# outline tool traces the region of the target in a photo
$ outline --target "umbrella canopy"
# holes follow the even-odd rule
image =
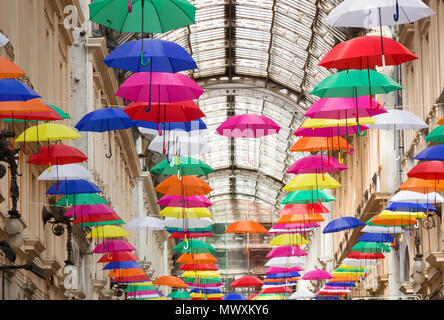
[[[52,166],[52,170],[50,171],[46,170],[41,173],[37,180],[43,181],[50,180],[58,180],[65,179],[69,180],[78,179],[91,179],[95,177],[83,166],[76,164],[67,164],[65,165],[56,165]]]
[[[149,72],[139,72],[132,75],[122,84],[116,93],[117,96],[130,100],[138,102],[145,102],[147,101],[165,103],[169,103],[188,100],[198,99],[204,91],[196,82],[187,76],[181,73]]]
[[[46,194],[76,194],[83,193],[81,194],[90,193],[101,193],[102,191],[93,183],[87,180],[81,179],[76,180],[65,180],[58,182],[54,184],[47,190]]]
[[[329,194],[324,192],[323,190],[304,190],[291,192],[281,201],[281,204],[306,204],[313,203],[326,202],[335,201],[336,198]]]
[[[193,59],[183,47],[171,41],[156,39],[144,39],[125,42],[112,51],[104,60],[108,67],[116,68],[136,72],[164,72],[173,73],[193,69],[197,69],[197,65]],[[148,65],[141,59],[142,51],[144,57],[148,60]]]
[[[171,298],[180,299],[189,299],[191,298],[190,294],[185,291],[172,291],[167,297]]]
[[[30,156],[26,163],[40,165],[50,165],[48,164],[57,165],[62,165],[76,163],[80,163],[85,161],[89,158],[85,154],[78,149],[74,147],[61,144],[54,144],[40,148],[39,153],[34,155]]]
[[[210,237],[215,235],[211,232],[195,232],[187,231],[186,233],[176,232],[171,233],[171,234],[169,238],[172,239],[184,239],[186,235],[188,237],[186,238],[191,238]]]
[[[370,222],[375,225],[394,226],[403,226],[415,224],[417,223],[417,219],[413,218],[408,218],[400,216],[400,217],[393,216],[389,216],[383,217],[375,216],[368,222]]]
[[[212,253],[215,252],[215,248],[210,244],[206,242],[200,240],[196,240],[192,239],[187,242],[183,241],[181,242],[173,248],[173,251],[177,252],[184,253],[183,251],[197,249],[205,249]]]
[[[381,259],[385,258],[384,254],[380,253],[364,253],[356,251],[351,251],[347,256],[348,258],[357,259]],[[335,271],[339,271],[338,269]],[[346,268],[345,270],[347,270]]]
[[[232,287],[248,287],[259,286],[263,285],[263,281],[257,277],[253,276],[243,276],[241,277],[236,279],[229,285]]]
[[[110,240],[102,243],[98,245],[94,248],[93,253],[103,253],[116,252],[129,251],[133,251],[137,249],[134,247],[129,243],[125,241],[121,240]]]
[[[9,123],[16,122],[23,122],[28,121],[34,122],[38,120],[42,120],[51,121],[66,119],[61,114],[67,115],[67,118],[69,118],[69,116],[61,110],[54,106],[47,105],[47,111],[37,112],[27,113],[29,112],[20,113],[16,113],[15,111],[10,114],[4,113],[0,113],[0,118],[2,118],[3,122]],[[25,104],[31,105],[34,103],[33,99],[22,103]]]
[[[81,224],[82,227],[89,226],[110,225],[120,224],[124,224],[124,222],[116,213],[112,213],[110,214],[106,214],[87,216],[89,217],[80,216],[76,216],[74,221],[73,219],[72,223],[75,224]]]
[[[380,233],[365,233],[357,239],[357,242],[387,242],[391,243],[395,240],[394,239],[390,234]]]
[[[247,300],[247,298],[243,295],[239,293],[228,293],[222,297],[222,300]]]
[[[299,204],[289,204],[284,206],[278,213],[278,215],[283,216],[281,215],[300,214],[307,214],[328,213],[330,212],[325,206],[320,203],[301,203]]]
[[[130,234],[120,227],[112,225],[106,225],[104,226],[100,226],[92,230],[86,237],[88,239],[107,238],[126,237],[130,236]]]
[[[191,271],[216,271],[219,269],[213,264],[184,264],[178,268],[180,269],[178,270]]]
[[[297,215],[283,215],[278,219],[276,223],[279,224],[307,224],[308,229],[309,227],[314,228],[314,227],[311,223],[321,222],[326,220],[320,215],[318,214],[308,214],[310,215],[304,214],[299,214]]]
[[[217,262],[217,259],[212,255],[207,253],[197,254],[193,254],[185,253],[180,256],[176,261],[179,263],[186,264],[213,264]]]
[[[309,254],[303,250],[298,246],[284,245],[286,246],[280,246],[275,248],[269,252],[266,256],[266,258],[280,257],[291,256],[305,256]]]
[[[417,178],[410,178],[398,187],[400,190],[404,190],[418,192],[425,194],[427,194],[433,191],[436,193],[436,191],[440,191],[444,190],[444,181],[430,180],[423,179]]]
[[[374,226],[366,225],[361,231],[361,232],[368,233],[390,233],[394,234],[398,233],[402,233],[403,231],[401,227],[389,226],[386,227],[382,226]]]
[[[413,158],[415,159],[425,161],[433,161],[431,160],[440,161],[444,161],[444,144],[439,144],[441,145],[437,145],[429,147],[423,150],[417,155]]]
[[[0,79],[0,101],[25,101],[36,98],[40,98],[42,97],[25,84],[14,79]],[[45,109],[37,111],[48,111],[46,106]]]
[[[147,1],[141,0],[131,1],[129,6],[127,1],[115,0],[103,0],[92,2],[89,6],[91,20],[119,32],[135,32],[162,33],[192,24],[194,23],[195,12],[196,8],[186,0],[153,0]]]
[[[193,196],[185,197],[166,195],[157,201],[159,205],[167,207],[184,207],[186,208],[209,207],[213,204],[204,196]]]
[[[386,113],[375,116],[373,118],[377,123],[367,125],[372,129],[393,130],[417,130],[425,128],[428,128],[428,126],[424,121],[414,114],[408,111],[404,110],[395,109],[391,109]]]
[[[440,203],[444,202],[444,198],[440,195],[435,192],[433,192],[425,194],[418,192],[410,191],[406,190],[402,190],[395,194],[390,200],[390,202],[400,202],[407,203],[405,202],[416,203],[432,203],[436,198],[436,202]]]
[[[318,65],[326,68],[347,69],[371,69],[384,64],[382,55],[384,57],[385,65],[398,65],[413,60],[418,59],[411,51],[401,44],[390,38],[375,36],[364,36],[354,38],[340,43],[331,49],[321,60]]]
[[[247,234],[245,233],[258,234],[262,234],[267,233],[267,230],[259,223],[254,221],[248,220],[240,220],[242,221],[237,221],[229,225],[224,232],[227,233],[240,233]]]
[[[175,175],[169,177],[160,183],[154,190],[160,193],[169,195],[182,196],[195,196],[204,195],[209,193],[213,190],[206,182],[199,178],[194,176],[184,176],[179,180]]]
[[[129,222],[125,227],[125,228],[130,229],[139,229],[144,230],[142,229],[149,230],[163,230],[164,226],[163,221],[157,218],[145,216],[146,217],[142,217],[136,218]]]
[[[358,134],[358,126],[332,126],[334,127],[314,128],[305,128],[299,127],[293,134],[297,136],[310,137],[334,137],[346,135],[353,135]],[[365,125],[360,125],[360,130],[366,130],[370,127]]]
[[[325,270],[320,269],[316,269],[307,272],[302,276],[302,280],[324,280],[333,278],[334,276],[327,271]]]
[[[434,14],[435,13],[420,0],[400,0],[396,1],[396,7],[394,1],[390,0],[377,0],[369,2],[365,2],[353,0],[345,0],[332,10],[326,19],[327,24],[337,27],[351,27],[373,29],[379,26],[403,24],[411,23],[415,21]]]
[[[169,218],[167,217],[163,222],[164,227],[167,228],[175,227],[176,228],[182,228],[185,224],[186,228],[204,228],[214,224],[214,220],[213,222],[210,218],[194,219],[183,219]]]
[[[128,261],[136,261],[141,260],[137,256],[130,252],[126,251],[119,251],[121,252],[117,252],[107,253],[105,254],[96,262],[101,263],[117,262]]]
[[[56,204],[58,206],[70,206],[74,205],[75,207],[79,205],[87,205],[104,204],[108,204],[107,200],[99,195],[94,193],[81,193],[79,194],[69,194],[60,199]]]
[[[76,216],[86,217],[87,216],[106,215],[115,213],[113,209],[107,205],[105,204],[93,204],[89,205],[76,205],[71,207],[65,214],[65,216],[73,217]]]
[[[338,136],[337,138],[321,136],[307,136],[301,138],[292,145],[289,151],[296,152],[312,152],[332,150],[341,150],[352,149],[351,145],[347,143],[347,141],[343,138]]]
[[[137,268],[142,268],[142,266],[136,261],[123,261],[121,262],[110,262],[104,266],[103,270],[124,269]]]
[[[289,182],[284,186],[283,190],[288,191],[313,190],[312,189],[318,190],[319,189],[332,189],[343,186],[340,183],[330,176],[328,175],[314,174],[308,173],[306,174],[302,174],[295,177]]]
[[[292,164],[287,170],[286,173],[295,174],[299,174],[312,173],[316,174],[324,172],[336,172],[341,171],[347,169],[346,165],[340,163],[335,157],[329,156],[316,155],[312,155],[300,159]]]
[[[338,232],[343,230],[352,229],[357,227],[364,226],[364,223],[359,220],[359,219],[352,217],[343,217],[336,219],[329,222],[322,232],[327,233]]]
[[[309,241],[302,237],[301,235],[297,234],[283,234],[273,238],[268,244],[268,246],[287,246],[287,245],[291,246],[299,244],[309,244]]]
[[[377,215],[377,217],[391,218],[396,219],[400,219],[419,218],[424,218],[427,216],[426,213],[421,211],[417,212],[411,212],[395,211],[383,210],[382,212]]]
[[[390,252],[390,248],[385,244],[380,242],[374,243],[376,242],[358,242],[357,244],[353,246],[351,250],[366,253],[385,253]]]
[[[339,126],[342,127],[346,126],[349,127],[356,126],[358,123],[367,125],[372,124],[376,122],[373,118],[369,117],[363,117],[359,116],[357,120],[356,118],[350,119],[347,114],[347,118],[343,119],[333,119],[313,118],[305,120],[300,126],[300,128],[323,128]]]
[[[436,208],[431,205],[432,204],[426,203],[420,203],[398,202],[391,202],[388,206],[383,209],[386,210],[394,211],[413,212],[419,212],[436,211]]]
[[[187,208],[171,207],[167,207],[162,210],[158,213],[162,216],[174,218],[192,218],[197,219],[207,217],[212,217],[211,213],[208,209],[204,208]]]
[[[49,141],[69,139],[74,139],[81,138],[81,136],[71,128],[67,126],[59,124],[51,123],[46,123],[34,126],[27,129],[23,132],[17,137],[16,142],[37,141]]]
[[[287,273],[292,272],[303,271],[303,268],[299,266],[297,266],[290,268],[272,267],[268,267],[265,271],[266,274],[275,273]]]
[[[200,154],[207,153],[211,151],[211,147],[209,143],[198,135],[191,135],[187,136],[183,135],[170,134],[167,136],[157,136],[153,139],[148,147],[148,150],[164,154],[167,154],[171,156],[175,155],[182,156],[195,156]]]
[[[159,123],[178,122],[188,122],[205,117],[205,115],[193,100],[188,100],[184,101],[180,101],[171,103],[164,103],[160,105],[153,104],[147,113],[147,102],[131,102],[124,110],[127,115],[133,120]]]
[[[101,132],[115,130],[125,129],[129,128],[133,126],[131,118],[120,108],[103,108],[88,113],[84,116],[81,119],[75,126],[76,129],[80,131]]]
[[[114,269],[106,276],[110,278],[115,277],[135,276],[147,276],[142,268],[129,268],[127,269]]]
[[[161,135],[167,140],[175,139],[177,135],[178,136],[183,136],[188,137],[192,135],[199,135],[208,128],[201,118],[187,122],[153,122],[133,120],[133,126],[138,127],[139,131],[143,134],[154,135]],[[146,110],[145,112],[151,112]],[[167,132],[164,134],[165,130]]]
[[[444,178],[444,161],[439,161],[433,160],[435,161],[426,161],[419,163],[412,168],[407,174],[408,177],[415,178],[430,180],[436,179],[439,180]]]
[[[271,134],[279,133],[280,127],[274,121],[264,116],[255,114],[245,114],[243,115],[239,115],[233,116],[229,118],[220,125],[215,131],[219,134],[231,138],[257,138]]]
[[[426,137],[426,141],[431,142],[444,143],[444,127],[442,124],[431,131]]]
[[[299,290],[301,291],[297,291],[292,294],[291,295],[288,299],[291,300],[306,299],[310,299],[314,297],[314,293],[310,292],[311,291]]]
[[[161,162],[157,164],[149,170],[160,175],[174,175],[179,174],[180,176],[195,175],[206,175],[214,171],[210,166],[200,160],[194,158],[188,157],[178,157],[176,163],[171,167],[170,163],[166,159]]]
[[[342,264],[352,266],[372,266],[380,264],[378,263],[380,262],[376,259],[371,260],[369,259],[355,259],[347,258],[342,261]],[[334,278],[338,281],[337,277]]]
[[[183,280],[177,277],[169,275],[165,275],[158,278],[154,281],[153,282],[154,284],[159,285],[167,286],[172,287],[186,288],[187,286]]]
[[[7,117],[14,118],[15,120],[15,115],[18,114],[24,117],[24,114],[29,115],[35,113],[48,112],[50,108],[39,99],[35,98],[24,101],[0,101],[0,115],[3,115]],[[3,120],[4,121],[7,119]]]

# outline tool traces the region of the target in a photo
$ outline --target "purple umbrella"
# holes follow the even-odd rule
[[[191,196],[185,197],[170,195],[165,195],[160,199],[158,200],[157,204],[167,207],[181,207],[190,208],[205,207],[209,207],[213,205],[206,196]]]
[[[270,258],[288,256],[305,256],[308,254],[298,246],[292,246],[286,245],[288,246],[283,246],[277,247],[270,251],[266,256],[266,258]],[[275,272],[277,273],[282,272],[280,271]],[[285,271],[281,271],[283,272],[285,272]],[[302,270],[297,270],[300,271]]]
[[[347,169],[346,165],[340,163],[336,158],[328,156],[323,157],[322,153],[319,155],[313,155],[305,157],[297,161],[290,166],[286,173],[296,174],[313,173],[317,174],[322,173],[323,180],[325,181],[324,172],[334,172],[341,171]]]
[[[302,280],[324,280],[333,278],[335,277],[325,270],[320,269],[316,269],[306,273],[302,276]]]

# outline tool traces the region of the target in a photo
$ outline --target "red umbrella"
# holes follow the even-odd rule
[[[385,65],[397,65],[417,58],[413,53],[404,46],[392,39],[386,37],[382,37],[383,51],[381,45],[381,37],[377,36],[366,36],[362,37],[358,37],[340,43],[331,49],[321,60],[318,65],[326,68],[347,69],[371,69],[384,64],[382,60],[382,55],[384,55],[385,61]]]
[[[260,279],[258,277],[252,276],[244,276],[235,280],[231,283],[231,287],[244,287],[259,286],[263,285],[264,282]]]
[[[75,163],[80,163],[87,160],[88,158],[85,154],[78,149],[74,147],[66,145],[60,144],[53,144],[51,145],[40,148],[39,153],[30,157],[27,161],[27,163],[39,165],[61,165]]]
[[[72,222],[73,224],[86,223],[91,223],[104,221],[108,221],[121,220],[121,218],[115,213],[110,213],[112,214],[92,215],[87,217],[81,216],[77,216],[75,220]]]
[[[114,282],[137,282],[150,281],[150,279],[145,275],[137,275],[135,276],[128,276],[116,277],[111,280]]]
[[[384,254],[380,253],[367,253],[355,251],[351,251],[347,256],[347,258],[358,259],[381,259],[385,258]]]
[[[126,261],[136,261],[141,260],[136,255],[130,252],[124,251],[120,251],[122,252],[114,252],[106,254],[104,254],[98,261],[98,263],[121,262]]]
[[[279,211],[279,215],[303,214],[308,214],[329,213],[330,211],[321,203],[309,203],[307,204],[293,204],[285,205],[283,209]]]
[[[274,287],[264,288],[258,293],[291,293],[291,289],[289,287],[285,286],[281,287]]]
[[[181,270],[188,271],[216,271],[219,269],[213,264],[184,264],[178,268]]]
[[[411,178],[416,178],[428,180],[437,180],[444,179],[444,161],[425,161],[420,163],[419,163],[410,170],[406,175]]]

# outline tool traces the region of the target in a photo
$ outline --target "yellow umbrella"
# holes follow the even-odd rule
[[[300,174],[293,178],[282,190],[289,191],[311,190],[326,189],[332,189],[343,186],[339,182],[327,174],[324,175],[320,174]]]
[[[20,134],[16,140],[16,142],[35,141],[48,141],[68,139],[72,139],[81,138],[81,135],[80,135],[70,127],[64,125],[52,123],[47,123],[34,126],[27,129],[21,134]]]
[[[220,277],[220,274],[216,271],[197,271],[199,272],[191,271],[185,271],[181,276],[181,277],[200,278],[207,278]]]
[[[158,213],[162,216],[175,218],[179,218],[198,219],[208,217],[212,217],[211,213],[208,209],[204,208],[189,208],[171,207],[167,207],[162,210]]]
[[[383,210],[382,212],[377,215],[377,216],[381,217],[392,218],[404,219],[415,218],[425,218],[427,217],[426,213],[422,212],[407,212],[397,211]]]
[[[335,276],[339,277],[343,276],[341,277],[354,276],[358,276],[365,275],[365,272],[333,272],[332,275]]]
[[[286,300],[284,299],[282,294],[275,294],[277,295],[263,296],[260,295],[253,299],[256,300]]]
[[[352,118],[344,119],[324,119],[314,118],[310,118],[308,119],[302,123],[301,128],[316,128],[331,127],[342,126],[340,127],[347,126],[355,126],[357,125],[356,118]],[[363,118],[359,118],[359,124],[372,124],[377,123],[375,122],[377,121],[370,117],[361,117]]]
[[[220,293],[216,294],[209,294],[195,293],[191,293],[190,295],[191,297],[202,298],[214,298],[221,297],[224,295]]]
[[[277,246],[296,245],[309,244],[309,241],[308,241],[300,235],[298,234],[282,234],[272,239],[268,244],[268,246]]]
[[[126,237],[131,235],[122,228],[118,226],[112,225],[103,225],[105,226],[101,226],[97,227],[90,232],[86,237],[87,238],[107,238],[122,237]]]
[[[350,266],[342,264],[337,268],[340,269],[356,269],[369,270],[374,267],[376,266]]]

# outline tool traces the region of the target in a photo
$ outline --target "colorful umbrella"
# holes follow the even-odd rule
[[[184,176],[179,180],[175,175],[169,177],[156,186],[154,190],[160,193],[168,195],[181,196],[197,196],[204,195],[209,193],[213,190],[206,182],[199,178],[194,176]]]
[[[352,229],[357,227],[364,226],[364,223],[359,220],[359,219],[352,217],[340,217],[342,218],[335,219],[329,222],[322,232],[327,233],[338,232],[343,230]]]
[[[14,79],[0,79],[0,101],[25,101],[37,98],[42,98],[37,93],[25,84]],[[47,107],[43,110],[38,111],[47,111]]]
[[[51,168],[56,170],[50,171],[46,170],[41,173],[37,180],[43,181],[52,180],[56,180],[65,179],[69,180],[78,179],[92,179],[94,176],[83,166],[76,164],[68,164],[64,165],[55,165]]]
[[[105,253],[116,252],[129,251],[133,251],[137,249],[134,247],[129,243],[125,241],[119,240],[110,240],[102,243],[98,245],[94,248],[93,253]]]
[[[178,174],[178,176],[197,175],[206,175],[214,171],[210,166],[203,162],[197,159],[189,157],[178,157],[173,167],[166,159],[157,164],[149,170],[160,175],[174,175]]]
[[[321,155],[313,155],[302,158],[295,162],[287,169],[286,173],[295,174],[313,173],[316,174],[328,172],[336,172],[341,171],[347,169],[347,166],[340,163],[336,158],[329,156],[325,156],[323,157],[321,152]],[[322,175],[323,181],[325,176],[326,175]]]
[[[298,204],[289,204],[284,206],[278,213],[278,215],[283,216],[281,215],[298,214],[306,214],[329,213],[330,211],[321,203],[302,203]]]
[[[429,147],[423,150],[417,155],[413,158],[415,159],[425,161],[444,161],[444,144],[439,144],[441,145],[437,145]]]
[[[130,229],[161,230],[164,228],[163,221],[157,218],[145,216],[143,217],[135,218],[126,225],[125,228]]]
[[[290,192],[281,202],[281,204],[308,204],[312,203],[327,202],[334,201],[337,199],[331,195],[326,193],[322,190],[303,190],[299,191]],[[323,200],[321,202],[318,198]],[[317,197],[314,192],[316,191]]]
[[[103,204],[93,204],[89,205],[80,205],[72,206],[65,214],[65,216],[84,216],[82,217],[100,215],[113,214],[115,213],[113,209],[107,205]]]
[[[442,124],[431,131],[426,137],[426,141],[431,142],[444,143],[444,127]]]
[[[110,262],[106,264],[103,268],[103,270],[123,269],[138,268],[142,268],[142,266],[136,261],[124,261],[120,262]]]
[[[236,279],[229,285],[232,287],[250,287],[259,286],[263,285],[263,281],[257,277],[253,276],[243,276],[241,277]]]
[[[114,252],[105,254],[96,262],[101,263],[117,262],[130,261],[136,261],[141,260],[137,256],[130,252],[126,251],[121,251],[117,252]]]
[[[239,293],[228,293],[222,297],[222,300],[247,300],[247,298],[243,295]]]
[[[207,197],[203,196],[192,196],[186,197],[166,195],[157,201],[157,204],[167,207],[172,207],[191,208],[202,207],[206,208],[211,206],[212,204]]]
[[[93,183],[87,180],[81,179],[76,180],[65,180],[60,182],[60,188],[58,182],[54,184],[47,190],[46,194],[50,195],[53,194],[77,194],[82,193],[80,194],[91,193],[101,193],[102,191]]]
[[[278,133],[281,127],[272,120],[264,116],[255,114],[245,114],[230,117],[220,125],[215,131],[219,134],[231,138],[257,138],[272,134]]]
[[[305,244],[309,244],[309,241],[308,241],[304,238],[298,234],[283,234],[273,238],[268,244],[268,246],[285,246],[289,245],[292,246],[298,244],[302,245]]]
[[[308,299],[310,299],[314,297],[314,293],[313,293],[309,291],[304,290],[300,290],[295,292],[287,299],[291,300]]]
[[[148,147],[148,150],[164,154],[168,156],[172,155],[174,158],[174,155],[179,156],[194,156],[210,152],[211,148],[210,144],[203,138],[199,135],[186,135],[168,134],[170,135],[157,136],[153,139]]]
[[[186,288],[187,286],[183,280],[177,277],[169,275],[165,275],[158,278],[154,281],[153,282],[154,284],[159,285],[165,286],[182,288]]]
[[[106,226],[101,226],[97,227],[90,232],[86,236],[87,239],[106,238],[126,237],[130,236],[130,234],[120,227],[112,225],[104,225]]]
[[[242,221],[237,221],[229,225],[224,232],[227,233],[233,233],[250,234],[248,233],[257,234],[262,234],[267,233],[267,230],[259,223],[254,221],[248,220],[240,220]]]
[[[269,252],[266,256],[266,258],[280,257],[289,256],[305,256],[309,254],[297,246],[285,245],[284,246],[280,246],[275,248]]]
[[[383,233],[364,233],[363,235],[359,237],[356,241],[359,242],[386,242],[390,243],[394,242],[394,238],[391,235]]]
[[[94,193],[82,193],[78,194],[67,194],[56,203],[57,206],[69,206],[73,205],[75,207],[79,205],[85,205],[104,204],[108,204],[107,200],[99,195]]]
[[[2,114],[0,109],[0,118],[3,118],[2,121],[7,123],[28,122],[34,122],[40,120],[46,120],[50,121],[55,120],[70,119],[70,115],[59,108],[55,106],[49,104],[45,106],[49,110],[40,112],[32,112],[16,113],[12,112],[11,114]],[[33,99],[21,103],[30,105],[37,101],[41,103],[39,99]]]
[[[322,280],[331,279],[335,277],[327,271],[325,270],[320,269],[317,269],[306,272],[302,277],[302,280]]]
[[[167,297],[171,298],[180,299],[189,299],[191,298],[190,294],[185,291],[172,291]]]
[[[40,165],[62,165],[76,163],[80,163],[85,161],[89,158],[85,154],[78,149],[74,147],[60,144],[55,144],[53,145],[45,146],[40,149],[38,154],[33,155],[28,159],[26,163]]]
[[[205,208],[185,208],[171,207],[167,207],[162,210],[158,213],[162,216],[176,218],[193,218],[195,219],[207,217],[212,217],[212,213]]]

